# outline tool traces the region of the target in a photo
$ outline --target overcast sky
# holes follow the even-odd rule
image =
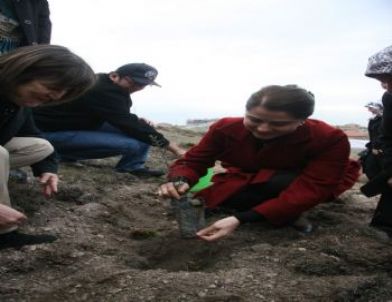
[[[378,82],[363,75],[369,56],[381,49],[392,44],[392,0],[142,0],[49,0],[53,26],[52,43],[66,46],[87,60],[96,72],[109,72],[126,63],[143,62],[155,66],[159,72],[157,80],[163,88],[149,87],[132,95],[134,113],[157,122],[184,124],[187,118],[212,118],[243,115],[245,103],[250,94],[262,87],[271,84],[297,84],[313,92],[316,97],[316,111],[314,116],[333,124],[356,123],[366,125],[369,115],[363,106],[368,102],[379,100],[383,92]]]

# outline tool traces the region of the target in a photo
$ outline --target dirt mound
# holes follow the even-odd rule
[[[50,233],[58,236],[58,240],[51,244],[24,247],[18,250],[6,249],[1,251],[0,264],[0,301],[245,301],[390,301],[392,297],[392,254],[391,243],[385,234],[367,226],[375,206],[376,199],[368,199],[359,194],[358,185],[336,201],[318,206],[307,215],[316,228],[312,234],[304,235],[289,227],[275,228],[263,223],[241,226],[235,234],[224,240],[212,244],[196,240],[180,239],[176,223],[166,203],[158,199],[155,193],[158,185],[165,179],[140,179],[131,175],[114,173],[112,169],[116,159],[86,162],[84,167],[62,166],[60,190],[55,198],[47,200],[42,197],[38,186],[33,183],[26,185],[10,182],[12,197],[15,206],[28,214],[29,222],[22,230],[29,233]],[[153,149],[149,161],[150,166],[163,168],[173,158],[163,156],[161,152]],[[181,144],[192,144],[199,138],[187,132],[182,137],[171,133]],[[210,222],[219,217],[211,217]]]

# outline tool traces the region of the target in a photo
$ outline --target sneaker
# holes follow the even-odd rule
[[[20,169],[13,169],[9,171],[9,179],[15,181],[19,183],[28,183],[28,176],[26,172]]]
[[[388,237],[392,238],[392,226],[388,224],[384,224],[377,222],[372,221],[370,224],[371,227],[375,228],[384,232],[388,235]]]
[[[145,167],[143,168],[138,169],[130,171],[127,172],[131,174],[140,177],[159,177],[165,174],[165,171],[161,170],[156,170]]]
[[[65,165],[69,167],[82,168],[86,167],[85,166],[84,164],[78,161],[74,160],[61,160],[60,163]]]
[[[32,235],[21,233],[17,231],[13,231],[13,232],[6,233],[4,234],[0,234],[0,249],[9,248],[20,248],[26,245],[31,245],[47,243],[51,243],[58,239],[56,238],[58,237],[51,235],[44,235],[46,234],[38,235]]]
[[[310,233],[314,230],[313,226],[309,220],[305,217],[303,216],[299,216],[296,220],[292,222],[291,226],[298,231],[304,234],[308,234]]]

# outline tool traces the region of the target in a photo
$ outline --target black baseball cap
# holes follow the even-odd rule
[[[158,83],[155,82],[155,78],[157,77],[158,73],[157,69],[151,66],[144,63],[132,63],[121,66],[115,72],[121,77],[127,76],[137,83],[137,84],[146,85],[155,85],[161,87]]]

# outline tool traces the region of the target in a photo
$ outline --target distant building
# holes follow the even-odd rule
[[[345,124],[347,125],[337,126],[336,127],[344,131],[348,137],[352,138],[361,139],[368,139],[368,132],[366,128],[362,126],[355,124]]]
[[[219,119],[215,118],[213,119],[189,119],[186,121],[186,125],[191,126],[203,126],[207,124],[211,124]]]

